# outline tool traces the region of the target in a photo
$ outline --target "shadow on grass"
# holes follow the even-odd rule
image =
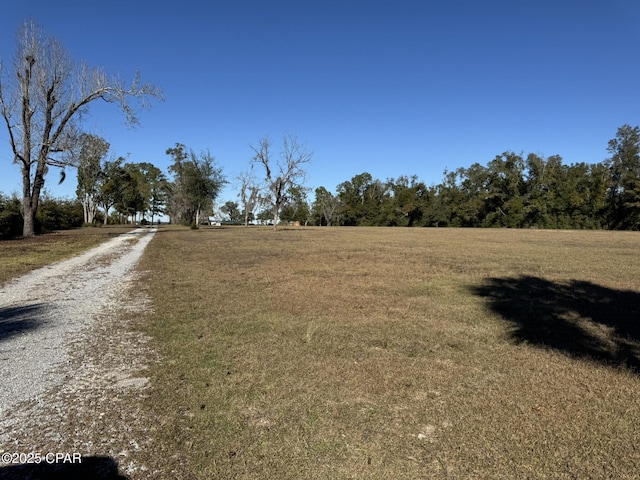
[[[573,280],[566,283],[557,283],[539,277],[523,276],[511,278],[489,278],[483,285],[472,288],[473,293],[486,299],[488,306],[495,312],[514,325],[513,336],[517,341],[545,348],[549,348],[578,357],[592,359],[608,365],[627,365],[640,374],[640,293],[634,291],[614,290],[590,282]]]
[[[91,456],[87,457],[81,457],[80,462],[58,463],[47,464],[45,461],[38,464],[24,464],[8,466],[0,469],[0,480],[36,479],[41,480],[85,480],[89,479],[100,480],[128,480],[128,477],[118,474],[118,463],[112,457],[104,457]]]
[[[44,308],[44,304],[34,304],[34,305],[11,307],[0,307],[0,342],[14,335],[37,328],[42,325],[43,321],[41,315]]]

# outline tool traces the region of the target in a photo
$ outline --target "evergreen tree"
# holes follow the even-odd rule
[[[610,185],[608,195],[608,213],[609,227],[619,229],[631,229],[636,230],[640,229],[640,130],[639,126],[633,127],[625,124],[618,129],[616,137],[608,142],[608,152],[612,155],[606,162],[610,172]]]

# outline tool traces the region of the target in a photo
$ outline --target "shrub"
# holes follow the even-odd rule
[[[8,197],[0,193],[0,240],[2,240],[19,237],[22,233],[23,222],[21,212],[21,204],[19,199],[14,194],[12,197]]]
[[[44,233],[56,230],[75,228],[82,226],[84,219],[82,205],[78,200],[58,199],[46,196],[42,196],[36,217],[36,231],[39,233]]]

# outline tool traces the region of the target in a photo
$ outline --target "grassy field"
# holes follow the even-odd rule
[[[55,232],[30,238],[0,241],[0,286],[10,279],[19,276],[39,267],[70,257],[97,245],[117,235],[132,230],[131,226],[108,226],[96,228],[82,228]]]
[[[356,228],[308,228],[273,230],[265,228],[204,228],[197,231],[162,228],[146,251],[141,267],[146,273],[139,284],[150,294],[153,309],[144,321],[145,328],[158,342],[163,361],[154,366],[147,407],[157,421],[153,434],[163,442],[159,452],[175,478],[230,479],[569,479],[636,478],[640,469],[640,326],[640,234],[625,232]]]

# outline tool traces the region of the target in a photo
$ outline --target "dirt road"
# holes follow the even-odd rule
[[[144,478],[151,472],[136,460],[136,453],[150,437],[139,438],[144,415],[138,409],[148,381],[144,373],[145,365],[155,357],[146,337],[130,328],[131,312],[146,308],[144,292],[134,292],[130,287],[136,275],[135,265],[155,233],[156,229],[138,229],[113,239],[77,257],[36,270],[0,288],[0,442],[0,478],[38,477],[43,472],[77,475],[76,469],[93,465],[90,474],[98,478],[121,478],[116,470],[132,478]],[[37,465],[24,465],[28,455],[34,460],[49,453],[67,453],[84,459],[84,466],[73,466],[71,461],[41,462]]]

